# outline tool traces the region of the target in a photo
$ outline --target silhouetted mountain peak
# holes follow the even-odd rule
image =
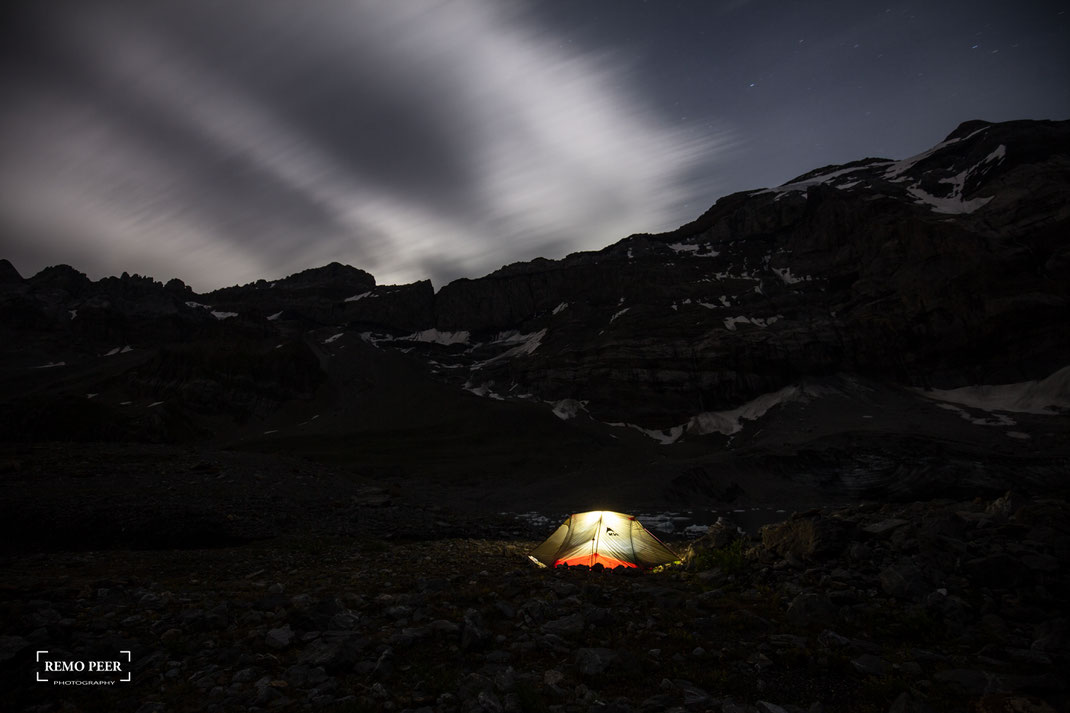
[[[66,264],[60,264],[47,267],[31,277],[28,281],[36,288],[52,288],[61,289],[71,293],[76,293],[88,287],[92,283],[85,274]]]
[[[4,283],[21,282],[23,281],[22,276],[9,260],[0,258],[0,284]]]
[[[291,275],[277,281],[277,285],[283,287],[306,287],[344,284],[349,286],[365,288],[373,288],[376,284],[373,276],[365,271],[354,267],[336,262],[332,262],[321,267],[308,269]]]
[[[952,141],[958,139],[963,139],[981,129],[992,125],[991,122],[978,119],[964,121],[952,132],[944,139],[944,142]]]

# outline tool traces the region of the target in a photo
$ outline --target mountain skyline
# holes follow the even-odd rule
[[[307,6],[283,3],[239,5],[97,2],[12,5],[4,32],[2,88],[9,99],[0,112],[0,224],[8,258],[26,275],[59,261],[75,264],[95,277],[123,272],[182,277],[200,291],[283,275],[335,261],[359,265],[387,284],[474,277],[515,261],[599,248],[632,233],[666,231],[692,220],[722,195],[780,184],[815,167],[876,156],[901,159],[926,149],[964,120],[1068,117],[1067,13],[1057,2],[1009,8],[995,3],[946,3],[938,8],[837,2],[814,10],[763,2],[688,3],[432,3],[415,6],[368,2]]]

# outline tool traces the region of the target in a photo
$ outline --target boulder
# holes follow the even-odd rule
[[[882,588],[888,595],[901,599],[920,600],[929,592],[930,587],[927,579],[923,572],[909,559],[905,559],[883,569],[878,577]]]

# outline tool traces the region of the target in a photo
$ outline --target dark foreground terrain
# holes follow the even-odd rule
[[[1070,510],[1063,498],[1016,495],[961,501],[840,505],[798,513],[743,538],[732,525],[716,525],[698,542],[670,541],[687,562],[655,573],[537,570],[524,555],[553,528],[419,500],[401,488],[382,488],[328,467],[264,456],[146,447],[83,447],[75,457],[66,449],[29,446],[5,450],[1,464],[4,539],[0,579],[0,681],[7,711],[219,711],[274,710],[469,712],[530,711],[880,711],[1050,712],[1070,708],[1067,686]],[[131,681],[91,687],[42,682],[38,651],[70,659],[112,658],[129,650]]]

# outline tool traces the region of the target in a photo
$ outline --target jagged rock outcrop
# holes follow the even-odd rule
[[[319,325],[337,323],[341,307],[345,301],[374,290],[376,285],[374,277],[365,271],[349,266],[333,262],[323,267],[306,270],[275,281],[260,280],[244,285],[219,289],[204,295],[204,300],[216,309],[235,312],[257,317],[299,321]]]
[[[205,296],[226,300],[265,290],[278,290],[292,294],[302,294],[319,298],[342,299],[357,291],[375,288],[375,278],[367,272],[348,265],[332,262],[325,266],[302,271],[281,279],[272,281],[260,280],[246,285],[225,288],[209,293]]]

